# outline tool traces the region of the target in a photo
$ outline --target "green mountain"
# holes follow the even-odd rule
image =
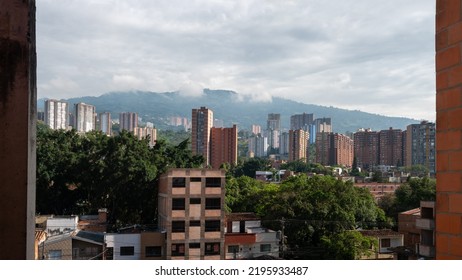
[[[213,90],[205,89],[201,96],[186,96],[176,92],[159,93],[138,91],[134,92],[114,92],[95,97],[88,96],[68,99],[67,101],[71,104],[82,102],[94,105],[97,112],[111,112],[113,118],[118,118],[119,112],[137,112],[144,122],[153,122],[157,128],[163,129],[168,128],[169,117],[176,116],[191,118],[191,109],[203,106],[207,107],[213,111],[216,119],[223,120],[226,127],[237,124],[239,130],[244,129],[249,130],[252,124],[259,124],[264,129],[266,125],[266,120],[269,113],[280,113],[282,127],[288,129],[290,125],[290,116],[295,114],[308,113],[314,113],[314,118],[331,117],[333,130],[340,133],[354,132],[359,128],[370,128],[374,130],[387,129],[391,127],[405,130],[407,125],[420,122],[413,119],[398,117],[390,117],[358,111],[302,103],[273,96],[272,102],[258,102],[244,99],[235,92],[224,90]],[[37,103],[43,108],[44,98]]]

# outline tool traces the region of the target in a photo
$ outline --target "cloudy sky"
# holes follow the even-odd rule
[[[278,0],[244,0],[240,1],[194,0],[37,0],[38,97],[65,98],[80,96],[97,96],[111,91],[142,90],[159,92],[178,91],[188,95],[200,94],[202,88],[233,90],[242,95],[242,99],[258,102],[270,102],[273,95],[305,103],[324,105],[394,116],[400,116],[431,120],[435,119],[434,32],[435,0],[306,0],[300,1]]]

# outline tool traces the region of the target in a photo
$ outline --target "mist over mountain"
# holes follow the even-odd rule
[[[137,112],[144,122],[153,122],[156,127],[162,129],[168,128],[169,118],[174,116],[191,118],[191,109],[206,106],[214,112],[214,118],[223,120],[226,127],[237,124],[239,130],[244,129],[249,130],[252,124],[261,125],[265,130],[268,113],[281,113],[281,124],[284,130],[290,128],[290,116],[295,114],[314,113],[314,118],[331,117],[333,130],[340,133],[354,132],[359,128],[370,128],[374,130],[387,129],[391,127],[404,130],[408,124],[419,123],[419,120],[400,117],[391,117],[354,110],[350,110],[302,103],[277,97],[273,97],[271,101],[248,95],[242,95],[232,91],[224,90],[214,90],[204,89],[203,94],[186,94],[179,92],[172,92],[160,93],[139,91],[107,93],[97,97],[89,96],[67,99],[70,105],[81,102],[94,105],[97,112],[110,112],[113,119],[117,119],[120,112]],[[39,110],[43,110],[44,99],[40,99],[38,103]]]

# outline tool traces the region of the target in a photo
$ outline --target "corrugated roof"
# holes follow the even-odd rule
[[[244,221],[255,220],[259,220],[259,218],[254,214],[256,213],[248,212],[244,212],[240,213],[231,213],[226,216],[226,220],[229,221]]]

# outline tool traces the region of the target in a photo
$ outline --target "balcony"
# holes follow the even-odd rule
[[[434,230],[435,228],[435,220],[433,219],[429,219],[420,218],[416,219],[416,227],[421,229],[430,230]]]

